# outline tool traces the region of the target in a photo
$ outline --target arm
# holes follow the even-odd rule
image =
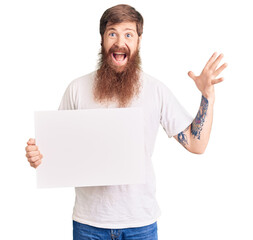
[[[213,104],[214,104],[213,100],[208,99],[203,96],[202,97],[200,107],[196,117],[195,118],[190,126],[182,132],[181,132],[177,135],[173,137],[176,138],[180,144],[184,146],[188,151],[199,154],[204,152],[208,142],[211,130],[213,114]]]
[[[200,107],[197,115],[190,126],[182,132],[173,137],[189,151],[195,153],[203,153],[205,150],[209,140],[211,130],[213,115],[213,107],[215,98],[214,89],[214,85],[223,81],[223,78],[215,78],[228,66],[225,62],[220,68],[216,69],[223,56],[221,53],[216,59],[216,53],[214,53],[207,63],[200,75],[201,76],[196,76],[191,72],[187,73],[194,81],[196,85],[201,92],[202,96]]]

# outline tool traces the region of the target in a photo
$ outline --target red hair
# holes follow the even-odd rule
[[[123,22],[135,22],[138,35],[139,36],[141,36],[143,32],[143,18],[141,14],[132,7],[128,5],[122,4],[121,4],[110,8],[105,11],[102,16],[100,20],[100,32],[102,39],[108,23],[110,25]]]

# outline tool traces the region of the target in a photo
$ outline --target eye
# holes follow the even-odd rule
[[[128,38],[132,37],[133,36],[129,33],[127,33],[126,36]]]
[[[112,32],[113,33],[109,33],[110,38],[111,37],[115,37],[116,34]]]

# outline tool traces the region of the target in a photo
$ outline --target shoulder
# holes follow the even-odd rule
[[[71,81],[67,87],[63,96],[62,101],[59,108],[60,110],[71,109],[77,109],[80,102],[81,101],[86,101],[89,96],[91,95],[90,86],[92,86],[92,83],[94,79],[95,75],[96,72],[92,72],[90,73],[85,75],[77,78]]]
[[[82,86],[86,86],[92,84],[93,81],[95,77],[96,73],[96,71],[94,71],[92,72],[77,78],[71,81],[69,85],[70,88],[78,88]]]
[[[168,94],[172,94],[172,93],[168,87],[161,81],[154,77],[144,72],[142,72],[142,76],[144,83],[147,89],[148,88],[154,90],[160,95],[161,94],[167,93]]]

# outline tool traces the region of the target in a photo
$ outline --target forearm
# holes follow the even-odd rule
[[[207,146],[209,140],[212,124],[213,117],[213,113],[214,97],[204,98],[206,97],[202,96],[200,107],[196,117],[195,118],[190,126],[188,140],[189,138],[189,146],[187,146],[189,151],[196,153],[203,153],[205,150]]]
[[[181,132],[176,136],[175,137],[181,145],[185,147],[189,152],[200,154],[204,152],[208,143],[210,135],[212,123],[214,98],[206,98],[202,96],[200,107],[198,112],[195,118],[192,123],[188,128]]]

